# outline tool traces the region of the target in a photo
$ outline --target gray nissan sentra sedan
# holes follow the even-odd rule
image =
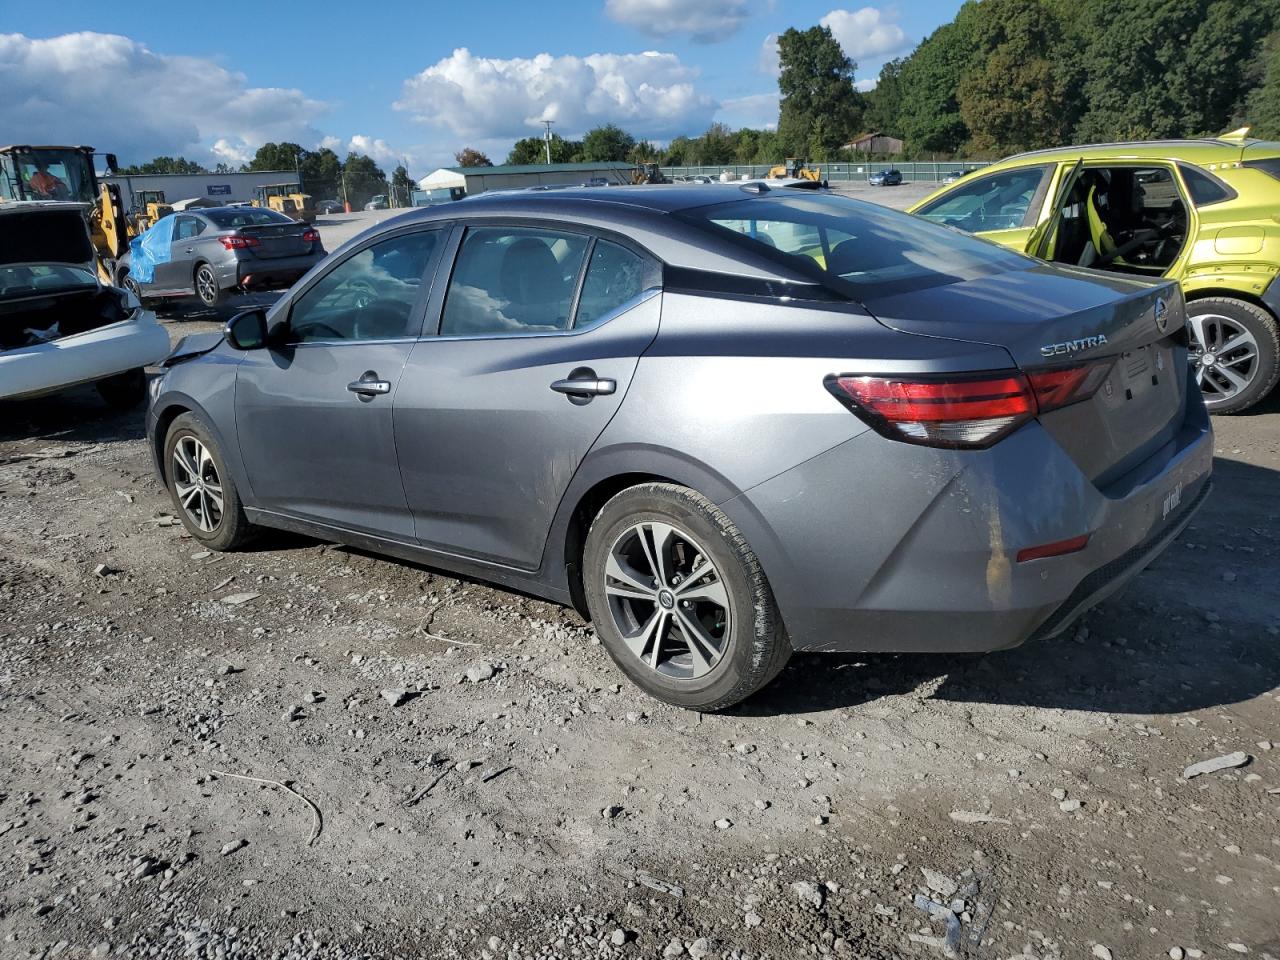
[[[1209,490],[1212,431],[1187,361],[1183,302],[1176,284],[1053,266],[874,204],[759,185],[591,189],[484,196],[391,219],[330,255],[270,310],[237,315],[223,334],[185,339],[152,380],[149,432],[160,473],[190,534],[216,550],[235,549],[259,526],[289,529],[428,564],[574,605],[593,625],[618,667],[653,697],[696,710],[727,708],[771,681],[794,651],[991,651],[1057,633],[1151,562],[1187,524]]]

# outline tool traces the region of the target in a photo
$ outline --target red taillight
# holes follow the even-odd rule
[[[315,243],[320,241],[320,235],[319,231],[313,228],[309,228],[302,233],[302,239],[306,242]]]
[[[256,238],[233,235],[219,238],[220,243],[228,250],[248,248],[258,246],[261,242]]]
[[[1081,551],[1086,547],[1089,540],[1089,535],[1085,534],[1068,539],[1019,550],[1016,556],[1016,561],[1020,563],[1035,560],[1061,556]]]
[[[828,389],[883,435],[908,442],[945,447],[987,447],[1037,415],[1088,398],[1102,385],[1113,363],[1109,360],[1099,363],[1025,373],[1014,371],[947,377],[892,377],[845,375],[827,378]]]

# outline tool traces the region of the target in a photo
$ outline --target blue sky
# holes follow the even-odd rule
[[[776,78],[767,51],[770,34],[825,22],[858,64],[857,79],[872,82],[885,60],[903,54],[956,12],[960,0],[915,0],[909,5],[767,0],[561,0],[465,3],[388,2],[342,6],[343,16],[329,20],[316,2],[223,0],[215,5],[134,2],[127,13],[97,0],[61,0],[54,9],[36,4],[10,5],[0,28],[0,139],[24,142],[88,142],[129,162],[176,152],[205,162],[241,160],[267,139],[366,151],[385,165],[406,157],[415,177],[446,163],[460,146],[477,146],[500,163],[515,136],[535,134],[539,116],[557,117],[557,130],[573,136],[601,122],[616,122],[638,136],[663,141],[681,133],[696,135],[712,120],[759,127],[776,120]]]

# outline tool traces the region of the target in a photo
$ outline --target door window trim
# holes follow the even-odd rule
[[[429,320],[420,339],[448,341],[465,340],[495,340],[581,336],[600,329],[617,317],[662,292],[662,261],[646,249],[627,237],[597,227],[536,218],[510,217],[462,219],[455,223],[455,231],[445,249],[447,256],[438,265],[437,279],[427,311]],[[440,334],[444,305],[466,234],[472,229],[505,228],[542,230],[586,238],[588,243],[575,285],[570,314],[573,325],[564,330],[544,331],[508,331],[474,334]],[[639,257],[646,265],[646,285],[643,291],[588,328],[576,328],[578,310],[587,272],[597,240],[604,240],[615,244]]]
[[[271,325],[290,327],[294,304],[331,273],[359,254],[383,242],[418,233],[439,232],[443,237],[435,246],[422,274],[420,288],[414,300],[407,325],[409,329],[403,336],[391,338],[285,341],[283,345],[293,349],[315,346],[334,346],[379,343],[414,342],[421,337],[427,310],[438,274],[438,268],[445,250],[449,245],[454,225],[452,221],[430,221],[425,224],[417,223],[376,235],[360,245],[345,251],[322,271],[309,279],[303,287],[291,292],[286,302],[282,302],[282,318],[273,313]]]
[[[996,177],[1025,170],[1038,169],[1041,175],[1041,179],[1029,201],[1027,209],[1019,226],[998,228],[998,230],[976,231],[974,235],[1000,232],[1006,230],[1017,230],[1035,227],[1039,223],[1042,216],[1046,197],[1058,165],[1051,163],[1022,165],[963,178],[953,185],[952,189],[931,201],[930,206],[939,204],[951,198],[961,191]],[[915,215],[927,218],[925,211],[921,208]]]

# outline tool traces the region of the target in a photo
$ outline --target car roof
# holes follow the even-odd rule
[[[1055,162],[1080,159],[1168,159],[1180,160],[1198,165],[1206,165],[1238,160],[1245,149],[1266,143],[1260,140],[1247,138],[1203,138],[1199,139],[1177,139],[1087,144],[1025,152],[1000,160],[986,170],[1007,166],[1021,166],[1033,162]]]

